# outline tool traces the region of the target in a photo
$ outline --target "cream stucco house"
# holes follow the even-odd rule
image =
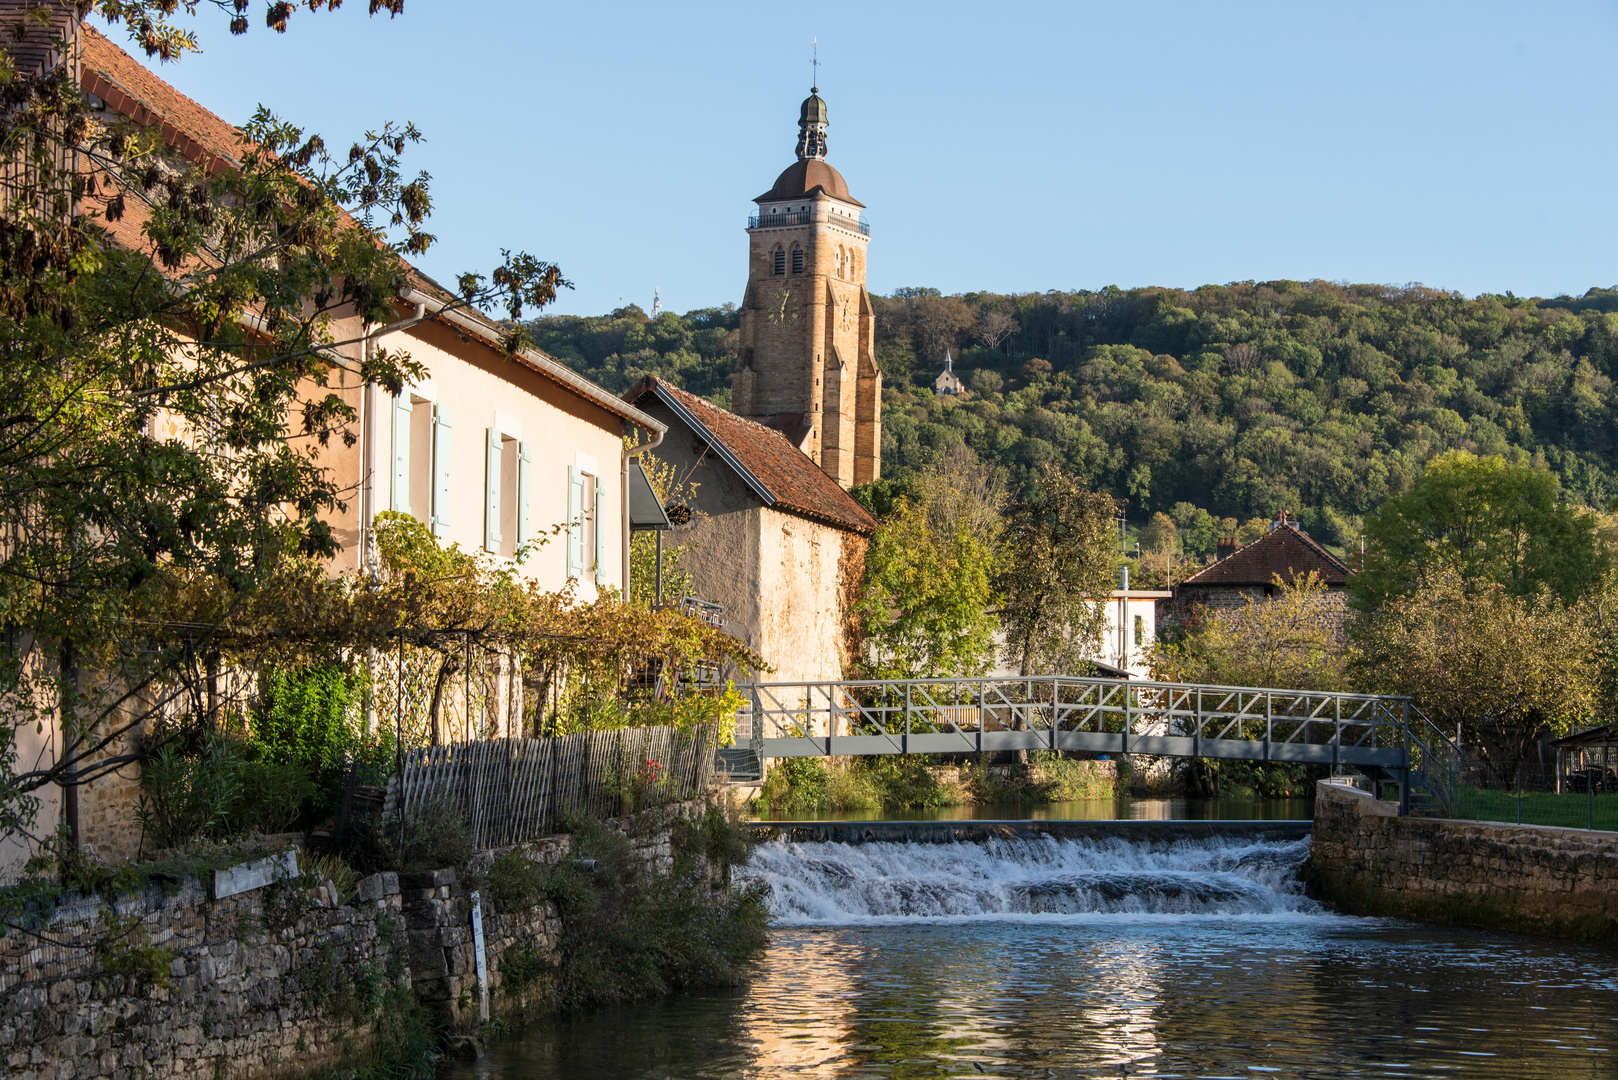
[[[334,573],[358,570],[376,558],[370,524],[380,511],[407,511],[443,542],[511,561],[517,574],[551,591],[570,587],[585,603],[627,584],[629,489],[634,463],[624,437],[634,432],[643,448],[661,438],[666,425],[534,349],[507,354],[504,330],[484,315],[458,306],[453,295],[424,275],[411,270],[408,287],[395,299],[396,321],[384,327],[363,328],[356,319],[336,320],[334,339],[356,343],[328,348],[329,390],[357,407],[359,431],[352,447],[335,438],[327,448],[293,438],[338,478],[347,506],[330,521],[342,550],[331,565]],[[160,133],[177,167],[229,168],[241,152],[239,129],[181,93],[91,27],[63,22],[63,32],[76,39],[66,56],[101,123],[129,122]],[[41,834],[67,823],[80,841],[115,859],[133,854],[137,834],[132,812],[138,793],[138,771],[132,765],[85,785],[43,789],[37,821]],[[425,367],[425,376],[396,397],[358,375],[367,349],[403,350]],[[29,728],[18,733],[18,770],[48,767],[56,762],[57,733]],[[122,218],[108,225],[114,244],[149,253],[143,208],[133,199]],[[23,845],[0,846],[0,877],[27,855]],[[153,425],[154,438],[186,438],[187,433],[161,417]],[[136,730],[107,753],[133,750]],[[523,545],[535,546],[528,558],[515,561]]]
[[[357,570],[374,556],[368,527],[378,512],[410,512],[444,542],[512,559],[523,544],[538,544],[560,526],[564,531],[522,562],[517,572],[551,590],[574,583],[580,600],[593,600],[601,588],[623,588],[627,572],[627,478],[631,464],[622,440],[630,429],[655,438],[663,426],[621,399],[535,349],[507,355],[504,330],[483,314],[458,306],[453,294],[415,269],[395,304],[399,321],[367,332],[357,319],[335,320],[335,338],[356,343],[328,349],[331,388],[358,408],[360,432],[354,447],[309,448],[350,494],[346,512],[331,521],[342,549],[333,570]],[[242,151],[237,128],[181,93],[91,27],[79,27],[81,83],[105,124],[124,119],[159,129],[172,152],[207,168],[228,168]],[[358,371],[367,349],[404,351],[426,368],[426,377],[396,396],[359,380]],[[116,241],[144,252],[142,208],[134,202],[110,229]]]

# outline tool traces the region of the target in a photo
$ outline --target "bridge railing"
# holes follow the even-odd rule
[[[1434,782],[1454,774],[1453,745],[1403,697],[1335,692],[1202,685],[1059,676],[781,683],[756,683],[738,688],[751,700],[753,747],[764,757],[1044,749],[1323,763],[1392,770],[1425,769]]]

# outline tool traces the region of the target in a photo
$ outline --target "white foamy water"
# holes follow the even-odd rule
[[[1043,836],[973,843],[761,843],[737,878],[770,886],[769,907],[776,925],[826,925],[923,920],[993,920],[1223,916],[1321,917],[1324,909],[1304,895],[1296,873],[1309,852],[1309,840],[1268,841],[1234,838],[1155,844],[1110,840],[1059,839]]]

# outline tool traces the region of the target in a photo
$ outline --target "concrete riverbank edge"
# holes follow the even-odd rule
[[[1221,837],[1278,840],[1295,840],[1310,836],[1311,820],[1033,820],[877,821],[756,821],[747,823],[758,841],[863,843],[878,842],[913,843],[978,843],[996,839],[1014,839],[1050,836],[1060,839],[1119,840],[1149,843],[1165,843]]]
[[[1342,782],[1326,780],[1318,783],[1310,859],[1304,871],[1312,891],[1332,908],[1348,914],[1407,918],[1451,925],[1607,941],[1618,940],[1618,834],[1555,827],[1397,816],[1396,807]]]
[[[173,888],[117,898],[75,897],[46,915],[35,934],[13,930],[0,938],[0,1075],[21,1080],[104,1077],[114,1080],[302,1076],[359,1061],[399,995],[416,1000],[440,1031],[468,1033],[480,1027],[477,965],[469,893],[506,848],[477,853],[465,867],[371,875],[360,880],[350,897],[310,875],[276,877],[221,898],[193,876]],[[543,998],[547,980],[561,960],[562,919],[543,895],[510,911],[497,910],[485,890],[480,913],[492,1017],[520,1017]],[[668,873],[676,818],[699,818],[707,803],[697,800],[605,822],[649,869]],[[524,856],[541,867],[569,857],[570,837],[563,834],[521,845]],[[107,962],[96,942],[111,938],[117,947],[163,961],[162,973]]]

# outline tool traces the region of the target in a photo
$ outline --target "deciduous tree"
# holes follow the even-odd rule
[[[1202,608],[1197,622],[1175,642],[1152,647],[1151,664],[1154,676],[1165,681],[1305,690],[1345,690],[1343,609],[1328,600],[1325,586],[1312,571],[1288,584],[1276,576],[1274,597],[1261,601],[1250,600],[1242,608],[1230,611]]]
[[[1388,500],[1365,522],[1366,552],[1363,570],[1353,578],[1353,593],[1369,608],[1429,588],[1435,574],[1456,575],[1468,590],[1497,584],[1513,595],[1528,596],[1545,587],[1570,604],[1599,579],[1606,566],[1597,542],[1595,517],[1564,501],[1556,475],[1526,464],[1512,464],[1497,456],[1478,457],[1461,450],[1435,457],[1410,491]]]
[[[1392,597],[1384,606],[1352,623],[1349,668],[1356,688],[1367,692],[1405,694],[1447,733],[1461,726],[1466,747],[1501,775],[1509,774],[1541,731],[1558,737],[1595,712],[1602,678],[1600,646],[1590,608],[1584,604],[1564,604],[1548,587],[1520,596],[1498,581],[1470,577],[1461,566],[1451,563],[1430,566],[1418,591]]]
[[[245,127],[233,159],[191,160],[164,143],[160,126],[98,125],[79,87],[66,29],[92,5],[41,7],[4,31],[8,59],[52,45],[69,60],[39,75],[12,63],[0,144],[7,167],[0,232],[0,534],[0,602],[12,647],[0,652],[0,703],[15,730],[49,722],[60,730],[52,758],[18,767],[11,737],[0,754],[0,835],[30,826],[31,793],[47,784],[76,785],[128,762],[120,739],[160,714],[187,713],[201,723],[214,720],[220,626],[275,579],[286,559],[322,560],[337,550],[328,517],[344,508],[344,482],[325,466],[330,447],[354,443],[354,396],[338,393],[337,372],[396,391],[422,370],[404,352],[360,348],[365,336],[399,317],[398,298],[410,279],[404,257],[431,246],[427,177],[404,173],[403,154],[421,136],[411,125],[384,125],[340,150],[261,109]],[[549,302],[566,283],[549,263],[510,253],[491,276],[462,275],[449,307],[497,306],[510,319]],[[155,56],[175,58],[195,43],[169,19],[198,5],[112,0],[93,5]],[[293,4],[270,4],[283,20]]]
[[[994,585],[1001,598],[1000,614],[1005,631],[1007,657],[1024,674],[1072,674],[1088,670],[1088,658],[1094,654],[1107,621],[1102,601],[1110,594],[1117,539],[1117,504],[1110,496],[1083,488],[1075,478],[1048,464],[1040,473],[1038,491],[1012,504],[1005,515]]]

